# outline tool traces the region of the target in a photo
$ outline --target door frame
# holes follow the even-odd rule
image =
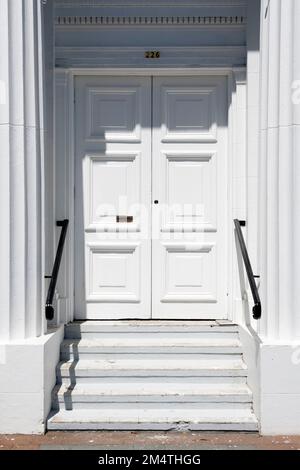
[[[227,174],[228,200],[228,226],[227,241],[228,269],[227,273],[228,281],[228,299],[227,304],[228,320],[237,321],[240,317],[241,306],[238,298],[240,298],[239,281],[233,225],[229,222],[235,218],[246,220],[246,113],[247,109],[246,96],[246,67],[227,68],[132,68],[80,68],[56,69],[55,78],[55,126],[54,185],[55,211],[56,219],[66,218],[70,220],[66,252],[62,261],[61,272],[57,285],[56,299],[57,309],[56,323],[67,323],[74,320],[74,282],[75,278],[74,267],[74,236],[75,222],[74,218],[75,166],[75,115],[75,80],[77,76],[93,75],[100,76],[112,75],[117,76],[207,76],[211,75],[222,76],[227,79],[228,125],[228,137],[227,158],[228,170]],[[56,245],[59,234],[56,231],[54,239]]]

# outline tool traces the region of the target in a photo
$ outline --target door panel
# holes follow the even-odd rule
[[[227,222],[227,120],[226,79],[219,77],[94,77],[76,78],[76,115],[75,119],[76,141],[75,186],[75,318],[80,319],[108,319],[141,318],[208,319],[227,318]]]
[[[227,280],[227,242],[226,238],[227,186],[226,164],[227,126],[226,80],[222,78],[208,77],[154,77],[153,94],[153,199],[160,201],[153,206],[153,240],[152,244],[153,262],[153,318],[226,318]]]
[[[142,215],[141,207],[151,213],[151,78],[103,77],[81,77],[76,80],[76,149],[75,182],[75,313],[76,319],[149,318],[151,314],[151,237],[147,235],[147,221]]]

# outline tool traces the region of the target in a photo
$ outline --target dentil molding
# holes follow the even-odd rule
[[[246,23],[246,17],[242,16],[130,16],[126,17],[120,16],[57,16],[55,20],[56,27],[80,27],[111,26],[115,27],[122,26],[175,26],[225,26],[233,27],[234,26],[244,26]]]
[[[187,7],[191,6],[196,7],[243,7],[247,5],[247,0],[54,0],[57,7],[69,8],[76,7],[123,7],[124,5],[135,7],[151,6],[160,7],[170,7],[177,6]]]

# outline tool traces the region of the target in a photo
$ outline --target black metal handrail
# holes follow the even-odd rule
[[[247,274],[249,283],[253,298],[254,304],[253,311],[252,309],[254,319],[257,320],[261,318],[261,302],[259,294],[257,285],[256,284],[255,279],[260,277],[253,274],[253,272],[251,264],[245,242],[243,234],[241,229],[241,225],[242,226],[246,224],[241,221],[235,218],[234,223],[236,232],[242,256]]]
[[[57,281],[59,271],[63,252],[66,237],[69,221],[70,220],[66,219],[61,221],[57,221],[56,225],[62,228],[58,245],[55,259],[51,276],[45,276],[51,279],[49,286],[46,300],[45,311],[46,319],[51,321],[54,317],[54,313],[53,300],[55,292]]]

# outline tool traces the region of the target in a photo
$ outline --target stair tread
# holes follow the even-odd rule
[[[78,322],[72,323],[66,326],[66,333],[69,338],[78,337],[77,335],[81,333],[90,335],[99,333],[104,335],[109,333],[126,335],[132,333],[157,333],[158,335],[162,335],[166,333],[182,333],[191,335],[194,333],[211,333],[211,332],[223,334],[237,334],[239,331],[239,327],[231,322],[195,321],[145,321],[139,320],[141,321],[87,321],[82,323]]]
[[[160,347],[160,348],[164,347],[168,348],[177,347],[187,348],[191,347],[198,348],[236,348],[238,349],[242,347],[241,343],[239,339],[227,339],[219,338],[221,339],[191,338],[188,339],[184,338],[157,338],[153,336],[148,337],[137,335],[135,339],[129,338],[114,338],[76,339],[67,339],[62,342],[61,349],[66,349],[74,347],[90,349],[99,348],[98,349],[110,347],[115,348],[122,347],[126,348]]]
[[[147,370],[155,370],[159,369],[164,370],[178,370],[182,369],[187,370],[209,370],[238,369],[247,370],[246,364],[244,363],[242,359],[228,359],[224,360],[220,359],[207,361],[208,360],[179,360],[178,358],[170,359],[167,361],[162,361],[160,358],[148,360],[143,358],[141,359],[136,358],[132,359],[114,359],[108,360],[104,359],[90,360],[85,360],[81,359],[77,362],[71,361],[63,361],[59,363],[59,369],[68,371],[71,369],[77,370],[100,369],[112,369],[116,370],[121,369],[127,369],[134,370],[138,369]]]

